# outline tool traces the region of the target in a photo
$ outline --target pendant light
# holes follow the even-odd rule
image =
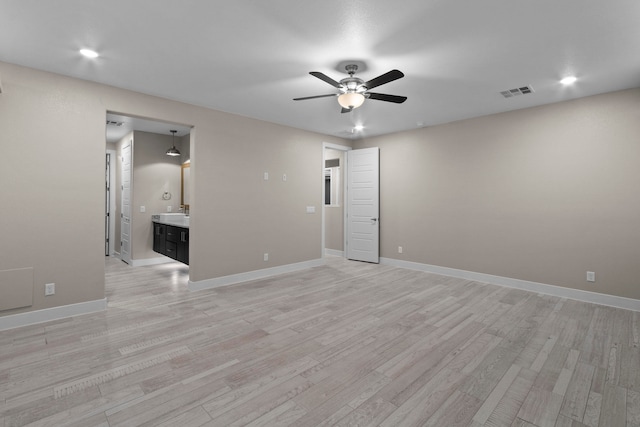
[[[177,148],[175,146],[175,133],[178,131],[176,130],[170,130],[170,131],[173,135],[173,143],[171,148],[166,151],[166,155],[171,156],[180,156],[181,154]]]

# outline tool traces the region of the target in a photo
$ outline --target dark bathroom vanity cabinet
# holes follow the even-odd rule
[[[189,228],[180,226],[172,225],[166,223],[153,221],[154,234],[153,235],[153,250],[156,252],[171,258],[188,265],[189,263]]]

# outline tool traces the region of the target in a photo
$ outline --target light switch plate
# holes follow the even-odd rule
[[[45,285],[45,296],[55,295],[55,283],[48,283],[46,284]]]
[[[306,213],[311,214],[315,213],[315,206],[307,206],[306,209]]]

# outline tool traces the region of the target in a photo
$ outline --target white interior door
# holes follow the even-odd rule
[[[117,208],[116,199],[116,195],[117,191],[115,190],[116,180],[117,158],[117,154],[115,150],[107,150],[107,152],[110,156],[109,167],[109,216],[109,234],[108,238],[109,244],[109,256],[114,256],[117,251],[116,244],[117,241],[116,236],[116,217],[115,213]]]
[[[132,164],[132,150],[131,141],[122,147],[122,166],[121,211],[121,259],[130,265],[131,259],[131,249],[130,245],[131,241],[131,177],[132,172],[131,168]]]
[[[346,251],[348,259],[377,263],[379,262],[379,149],[375,147],[366,149],[348,151],[347,156],[348,179],[347,196],[347,246]]]
[[[111,154],[107,152],[106,154],[105,171],[105,255],[108,256],[110,255],[110,235],[111,229],[110,225],[111,209],[112,207],[110,203],[111,199]]]

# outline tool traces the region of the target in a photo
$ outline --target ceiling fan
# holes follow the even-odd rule
[[[362,105],[365,99],[379,100],[401,104],[405,101],[408,97],[369,92],[369,90],[379,86],[404,77],[403,73],[396,69],[390,71],[366,82],[354,75],[359,67],[354,64],[345,65],[346,72],[350,75],[338,82],[322,73],[315,71],[308,73],[322,80],[336,88],[341,92],[337,93],[297,98],[294,98],[294,101],[304,100],[327,97],[338,97],[338,102],[342,108],[341,113],[347,113]]]

